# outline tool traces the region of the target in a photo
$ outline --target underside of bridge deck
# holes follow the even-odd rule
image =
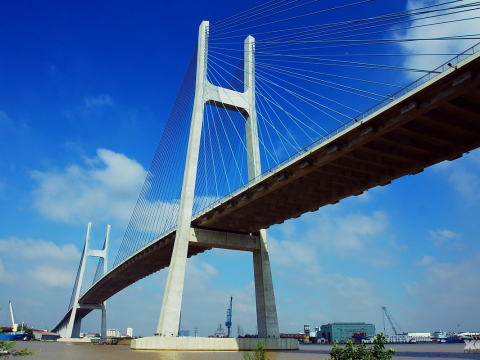
[[[135,282],[153,273],[169,266],[171,258],[175,236],[175,231],[165,237],[155,242],[149,246],[143,249],[109,273],[85,293],[78,301],[82,304],[100,304],[111,296]],[[190,239],[188,253],[188,257],[196,255],[214,247],[218,248],[248,251],[258,250],[260,247],[258,236],[253,236],[235,233],[229,233],[199,229],[190,229]],[[80,309],[83,311],[87,309]]]
[[[166,237],[140,252],[131,258],[121,266],[117,268],[115,272],[105,277],[81,297],[79,303],[97,304],[101,303],[123,289],[143,278],[151,274],[169,266],[175,237],[175,231]],[[189,245],[188,257],[193,256],[212,248],[195,245]]]
[[[253,235],[260,230],[317,209],[328,204],[333,204],[351,195],[358,195],[376,186],[383,186],[400,177],[419,173],[425,168],[445,160],[453,160],[480,146],[480,57],[476,54],[463,64],[443,73],[368,117],[360,120],[349,128],[299,156],[295,159],[245,188],[217,206],[196,217],[192,223],[192,227]],[[175,235],[174,231],[155,241],[113,269],[83,295],[79,303],[100,303],[131,284],[157,271],[169,267]],[[212,247],[190,243],[188,258]]]
[[[465,153],[480,146],[480,92],[479,57],[467,66],[452,70],[433,84],[428,84],[411,95],[395,102],[389,108],[370,118],[358,122],[347,131],[304,154],[291,164],[281,168],[222,204],[195,219],[195,226],[252,233],[320,208],[328,204],[333,204],[351,195],[358,195],[376,186],[389,184],[392,180],[421,172],[425,168],[445,160],[453,160]]]

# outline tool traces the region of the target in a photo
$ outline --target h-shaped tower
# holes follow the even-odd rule
[[[208,41],[209,22],[205,21],[200,24],[197,51],[197,68],[195,94],[188,147],[182,189],[175,241],[157,331],[157,335],[171,337],[177,336],[179,323],[189,242],[191,235],[191,225],[196,177],[203,120],[204,105],[207,104],[239,112],[245,117],[246,140],[248,161],[248,177],[250,181],[261,174],[259,145],[257,131],[257,120],[255,106],[255,39],[249,35],[244,42],[244,92],[240,93],[211,84],[207,79]],[[266,230],[260,230],[259,234],[260,244],[259,249],[253,251],[253,257],[258,333],[258,338],[279,338],[279,332],[273,285],[267,243]]]
[[[103,275],[105,275],[107,271],[107,260],[109,237],[111,226],[108,224],[104,245],[102,250],[94,250],[89,247],[90,241],[91,221],[87,227],[87,231],[85,241],[84,250],[82,254],[75,284],[72,295],[71,304],[71,308],[64,318],[52,329],[52,332],[60,334],[62,338],[71,339],[80,337],[81,320],[85,316],[85,312],[87,313],[94,309],[98,309],[102,310],[101,330],[101,337],[105,340],[107,331],[106,316],[106,301],[100,304],[87,304],[79,303],[80,296],[84,275],[86,261],[89,256],[103,258]]]

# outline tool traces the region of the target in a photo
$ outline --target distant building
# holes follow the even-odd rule
[[[131,327],[127,328],[127,336],[129,337],[133,337],[133,328],[129,328]]]
[[[179,332],[179,336],[186,337],[190,336],[189,334],[189,330],[180,330]]]
[[[356,337],[360,337],[375,336],[375,326],[372,324],[367,324],[363,322],[335,322],[334,324],[330,323],[326,325],[322,325],[320,329],[319,333],[317,333],[317,338],[323,338],[330,342],[345,342],[350,339],[354,340]]]
[[[107,329],[106,336],[109,337],[119,337],[121,336],[121,332],[117,329]]]

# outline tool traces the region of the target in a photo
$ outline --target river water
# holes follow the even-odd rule
[[[84,360],[88,359],[115,360],[220,360],[243,360],[243,352],[188,352],[166,351],[153,351],[131,350],[128,345],[105,346],[86,344],[79,344],[48,342],[18,342],[15,348],[19,349],[28,346],[31,350],[36,352],[34,356],[22,358],[26,360]],[[480,354],[464,354],[464,344],[389,344],[388,347],[393,347],[397,352],[393,359],[399,360],[410,359],[420,360],[425,359],[480,359]],[[330,345],[302,345],[299,351],[267,352],[267,359],[274,360],[320,360],[329,359]]]

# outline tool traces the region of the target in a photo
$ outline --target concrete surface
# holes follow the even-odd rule
[[[131,344],[131,348],[137,350],[170,350],[201,351],[242,351],[251,350],[256,347],[258,342],[264,344],[266,350],[299,350],[299,345],[298,340],[286,338],[212,338],[192,337],[165,337],[155,336],[136,339],[132,340]]]

